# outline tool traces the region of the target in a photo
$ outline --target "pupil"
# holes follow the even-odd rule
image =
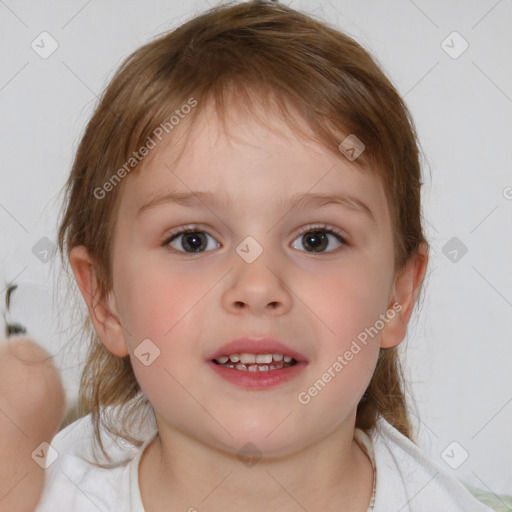
[[[313,252],[319,252],[327,247],[328,243],[327,237],[325,235],[322,231],[313,231],[308,233],[303,236],[303,242],[305,246],[309,246]]]
[[[191,233],[183,237],[183,245],[184,249],[187,249],[186,244],[192,249],[192,252],[199,252],[202,248],[204,249],[203,245],[206,238],[200,234],[201,233]]]

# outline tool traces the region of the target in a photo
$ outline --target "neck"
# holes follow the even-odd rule
[[[236,453],[229,453],[204,444],[176,429],[159,427],[159,434],[144,452],[139,465],[139,482],[142,499],[146,512],[212,510],[217,511],[243,510],[249,512],[276,510],[287,512],[323,510],[327,511],[366,512],[371,496],[373,481],[373,472],[370,461],[353,438],[353,423],[343,424],[324,438],[296,452],[283,457],[270,459],[245,456],[240,460]]]

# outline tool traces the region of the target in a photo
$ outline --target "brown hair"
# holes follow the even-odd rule
[[[420,206],[421,173],[415,128],[407,107],[393,86],[367,51],[349,37],[325,23],[280,4],[264,0],[215,7],[140,48],[125,60],[106,89],[81,139],[66,187],[66,199],[57,238],[62,258],[75,246],[84,245],[92,256],[99,282],[100,299],[112,289],[111,241],[122,187],[122,177],[141,168],[133,159],[134,153],[155,138],[155,130],[163,126],[169,135],[174,127],[173,117],[180,105],[193,104],[179,130],[190,130],[202,109],[211,99],[226,129],[225,115],[233,98],[255,116],[254,102],[275,103],[288,123],[301,135],[317,142],[342,159],[338,144],[349,134],[355,134],[365,145],[365,151],[353,163],[378,176],[383,185],[391,212],[395,246],[395,272],[399,272],[426,241],[422,230]],[[137,382],[128,356],[122,358],[112,355],[100,341],[87,317],[84,324],[90,335],[89,352],[81,380],[80,395],[86,413],[91,412],[97,440],[103,449],[99,427],[102,421],[106,429],[134,442],[130,429],[148,403]],[[382,416],[413,441],[402,372],[397,348],[381,349],[373,377],[357,409],[356,426],[367,431],[375,427],[378,417]],[[114,421],[108,421],[99,413],[107,406],[117,406],[120,412]],[[305,132],[292,113],[297,113],[311,132]]]

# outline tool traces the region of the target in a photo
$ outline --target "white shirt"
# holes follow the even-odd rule
[[[111,440],[106,444],[108,452],[117,465],[108,469],[99,468],[85,459],[93,460],[92,443],[93,431],[89,415],[73,423],[57,434],[51,444],[59,456],[47,469],[45,489],[41,500],[35,512],[144,512],[138,481],[138,463],[145,448],[155,437],[157,431],[150,429],[144,433],[144,443],[140,448],[120,439],[106,438]],[[473,497],[460,481],[432,461],[413,443],[381,417],[370,436],[356,428],[354,438],[370,457],[374,471],[375,494],[368,510],[374,512],[488,512],[492,510]]]

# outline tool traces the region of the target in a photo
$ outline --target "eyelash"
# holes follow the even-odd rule
[[[348,246],[349,245],[343,235],[335,228],[326,224],[310,224],[301,229],[297,236],[294,240],[306,233],[313,231],[322,231],[328,234],[330,234],[337,238],[340,243],[344,246]],[[199,226],[194,225],[190,225],[179,228],[173,232],[162,242],[162,246],[168,246],[176,238],[180,235],[183,235],[189,233],[194,233],[198,232],[205,233],[211,236]],[[313,254],[327,254],[337,251],[333,251],[321,252],[301,251],[304,252],[309,252]],[[176,251],[184,254],[194,255],[199,253],[178,251]],[[208,251],[199,251],[202,252],[210,252]]]

